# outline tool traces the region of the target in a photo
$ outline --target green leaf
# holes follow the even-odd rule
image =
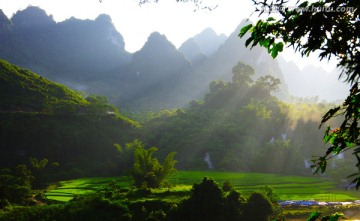
[[[297,7],[301,8],[304,8],[308,6],[309,2],[307,1],[303,2]]]
[[[240,38],[244,36],[249,30],[251,27],[252,29],[252,26],[254,25],[250,24],[245,26],[240,30],[240,35],[239,33]]]
[[[339,218],[345,218],[346,219],[345,215],[343,213],[339,213],[337,212],[335,213],[330,215],[329,219],[327,220],[332,221],[337,221],[341,219]]]
[[[281,42],[280,42],[276,44],[275,47],[278,52],[282,52],[283,50],[283,46],[285,45]]]
[[[318,218],[320,217],[321,213],[320,213],[316,211],[312,213],[311,213],[308,219],[306,220],[309,221],[314,221]]]
[[[276,50],[271,50],[271,54],[272,58],[276,58],[278,54],[278,51]]]
[[[270,48],[269,47],[273,41],[274,40],[270,38],[266,38],[265,40],[260,41],[260,46],[262,46],[266,48]]]
[[[253,40],[253,37],[251,37],[247,39],[245,43],[246,48]]]
[[[323,139],[325,143],[327,143],[331,140],[332,136],[332,135],[325,134]]]
[[[283,51],[283,46],[285,45],[281,42],[277,42],[279,43],[274,44],[276,43],[272,44],[272,48],[269,48],[268,50],[271,54],[272,57],[275,58],[277,57],[278,53]]]

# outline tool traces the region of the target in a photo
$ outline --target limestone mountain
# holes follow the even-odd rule
[[[129,61],[131,57],[130,53],[126,52],[124,48],[125,44],[123,38],[116,30],[109,16],[105,15],[100,15],[96,20],[82,20],[71,18],[62,22],[56,23],[51,16],[47,15],[45,11],[37,7],[31,6],[22,11],[18,11],[8,22],[9,29],[7,33],[0,32],[0,39],[7,39],[0,44],[0,58],[7,60],[13,63],[29,69],[58,82],[67,83],[81,83],[103,77],[103,75]],[[11,38],[6,38],[6,35],[11,35]],[[0,21],[0,25],[5,23]]]
[[[245,47],[245,38],[240,39],[238,35],[240,31],[241,27],[245,26],[248,22],[244,20],[239,25],[224,43],[209,60],[208,64],[206,65],[208,69],[212,69],[214,74],[216,73],[224,75],[222,77],[229,79],[232,67],[240,60],[245,63],[251,65],[255,70],[258,75],[257,77],[265,75],[272,75],[280,79],[284,84],[282,73],[276,60],[272,59],[272,57],[267,53],[265,49],[259,47],[255,47],[251,50]]]
[[[244,46],[246,37],[242,39],[238,38],[239,30],[249,22],[243,20],[230,36],[219,35],[212,29],[208,28],[184,42],[178,50],[165,36],[157,32],[152,33],[142,48],[138,51],[132,54],[126,51],[123,37],[117,31],[108,15],[100,15],[94,20],[83,20],[72,18],[57,23],[42,9],[35,7],[29,7],[22,11],[18,11],[10,20],[0,10],[0,58],[33,71],[51,80],[62,83],[71,88],[83,91],[88,94],[96,94],[105,95],[113,103],[117,104],[121,107],[129,106],[133,109],[153,109],[174,108],[186,106],[191,100],[201,99],[209,90],[209,82],[220,79],[230,82],[232,75],[232,68],[240,61],[250,65],[255,69],[255,79],[261,76],[271,75],[281,80],[281,92],[276,95],[284,99],[288,94],[287,85],[290,84],[290,91],[296,95],[301,95],[297,86],[302,85],[314,88],[317,85],[305,83],[306,79],[311,79],[311,76],[305,78],[300,74],[291,75],[290,72],[299,73],[296,66],[287,68],[285,63],[279,64],[277,59],[273,59],[263,48],[255,47],[251,50]]]
[[[173,93],[182,81],[186,75],[191,66],[190,62],[186,59],[166,37],[157,32],[151,34],[141,50],[133,54],[133,58],[129,64],[123,66],[119,74],[119,87],[124,98],[121,102],[124,104],[128,104],[136,106],[146,106],[151,104],[152,108],[161,106],[162,107],[170,107],[173,102],[176,98],[172,97]]]
[[[11,24],[11,22],[3,12],[0,8],[0,34],[3,35],[7,34],[10,28]]]
[[[280,55],[278,59],[281,68],[284,74],[285,81],[287,82],[290,94],[297,97],[318,97],[319,101],[325,99],[328,101],[333,101],[337,99],[342,99],[346,97],[347,93],[350,89],[349,85],[343,83],[341,79],[338,79],[339,71],[335,69],[329,72],[319,67],[312,65],[308,65],[301,69],[297,66],[295,62],[291,61],[287,61]]]
[[[218,35],[212,28],[207,28],[195,36],[194,35],[194,39],[197,43],[204,53],[205,55],[209,56],[213,55],[218,49],[220,45],[224,43],[227,38],[228,37],[223,34]]]
[[[216,33],[213,29],[209,28],[207,28],[198,34],[184,42],[179,48],[179,51],[182,53],[195,65],[202,62],[203,61],[207,58],[211,56],[217,51],[221,44],[223,44],[227,38],[224,34],[218,35]]]
[[[268,54],[264,48],[256,47],[251,50],[245,47],[245,40],[238,37],[241,28],[249,22],[244,20],[240,24],[234,31],[219,47],[213,55],[208,57],[205,61],[200,64],[195,66],[192,71],[193,81],[194,85],[192,86],[197,90],[192,90],[192,94],[188,96],[199,100],[204,94],[208,92],[208,86],[212,80],[221,80],[230,81],[232,76],[232,68],[240,61],[250,65],[254,68],[256,74],[255,79],[265,75],[271,75],[281,80],[282,83],[281,88],[283,93],[278,95],[285,98],[287,91],[286,81],[285,83],[282,72],[277,61],[273,59]]]
[[[37,7],[29,6],[29,7],[22,11],[18,11],[13,15],[12,19],[11,19],[15,29],[26,29],[43,28],[47,26],[51,26],[56,24],[56,23],[51,15],[47,15],[45,11]]]
[[[195,40],[194,38],[190,38],[181,45],[178,50],[188,59],[192,62],[193,65],[196,65],[202,62],[207,59],[207,57]]]

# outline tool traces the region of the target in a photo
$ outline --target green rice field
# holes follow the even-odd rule
[[[188,195],[191,188],[194,183],[200,183],[203,177],[211,177],[221,186],[224,181],[230,180],[236,190],[246,194],[252,191],[259,190],[265,186],[272,187],[281,200],[305,200],[328,201],[351,201],[360,199],[360,193],[357,191],[346,191],[337,188],[335,183],[323,178],[295,176],[288,176],[272,174],[248,173],[223,172],[205,171],[180,171],[169,180],[174,186],[174,187],[153,191],[153,193],[161,195],[162,192],[167,192],[166,197],[171,197],[172,193],[174,198],[182,194]],[[107,177],[105,178],[86,178],[60,182],[59,186],[47,192],[46,195],[48,199],[60,201],[68,201],[72,199],[74,195],[79,195],[93,193],[107,186],[110,182],[114,180],[121,186],[126,187],[130,187],[133,181],[128,177]],[[170,189],[170,194],[168,193]]]

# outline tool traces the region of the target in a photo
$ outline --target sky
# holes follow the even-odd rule
[[[204,0],[207,6],[218,6],[213,10],[198,10],[194,4],[190,3],[176,3],[176,0],[161,0],[157,3],[150,3],[139,6],[139,0],[100,0],[68,0],[0,0],[0,8],[10,19],[18,10],[22,10],[30,5],[34,6],[38,6],[43,9],[50,15],[52,15],[55,21],[60,22],[72,17],[80,19],[94,19],[101,14],[108,14],[119,33],[124,37],[125,45],[125,49],[130,52],[135,52],[141,49],[149,36],[152,32],[157,31],[164,35],[178,48],[185,41],[209,27],[213,28],[218,34],[224,34],[228,36],[233,32],[243,19],[249,19],[253,21],[257,20],[257,15],[251,13],[255,10],[251,0]],[[314,55],[309,58],[303,58],[289,49],[282,53],[283,56],[287,61],[292,60],[296,61],[297,65],[301,68],[308,64],[320,66],[330,72],[335,67],[335,63],[324,61],[320,63],[316,55]]]

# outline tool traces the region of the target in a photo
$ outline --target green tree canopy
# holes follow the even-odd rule
[[[0,209],[10,203],[20,204],[21,205],[25,205],[30,202],[31,194],[31,185],[34,179],[32,175],[30,170],[28,169],[26,165],[18,165],[15,169],[11,170],[7,168],[0,168]]]
[[[252,77],[255,73],[253,68],[249,65],[242,63],[244,62],[239,61],[237,65],[233,67],[232,72],[233,73],[232,82],[240,86],[249,86],[253,81]]]

